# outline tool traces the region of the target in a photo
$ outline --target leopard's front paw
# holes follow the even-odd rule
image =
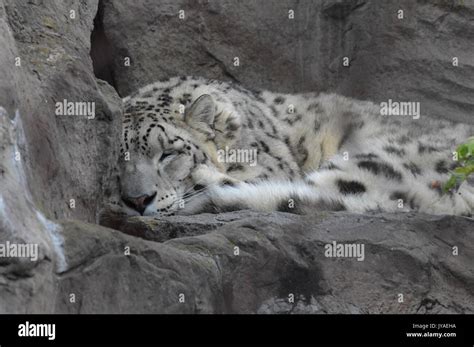
[[[201,185],[206,187],[214,185],[217,186],[231,186],[238,185],[239,181],[225,174],[218,171],[218,170],[208,166],[201,164],[195,169],[192,175],[193,182],[197,185]]]

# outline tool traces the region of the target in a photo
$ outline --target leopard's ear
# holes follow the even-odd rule
[[[192,128],[205,134],[209,138],[214,138],[214,123],[216,112],[216,106],[212,97],[208,94],[203,94],[198,98],[186,109],[184,117],[185,122]]]

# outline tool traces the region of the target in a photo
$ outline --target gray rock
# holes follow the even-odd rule
[[[7,115],[6,110],[0,107],[0,245],[1,249],[0,258],[0,313],[53,312],[55,284],[54,263],[59,264],[59,260],[55,254],[53,239],[56,235],[55,225],[47,221],[41,213],[35,209],[29,191],[25,188],[27,184],[22,162],[15,160],[18,136],[21,131],[18,116],[13,123]],[[8,257],[12,248],[16,250],[21,243],[31,245],[30,257]]]
[[[0,257],[0,313],[43,313],[54,312],[57,272],[66,266],[57,225],[46,218],[76,218],[96,222],[100,205],[111,195],[116,182],[115,167],[121,122],[121,103],[115,91],[106,83],[95,78],[89,53],[93,19],[97,11],[97,1],[82,2],[0,0],[0,157],[0,242],[1,246],[26,244],[39,247],[37,261],[18,257]],[[95,118],[91,120],[76,116],[56,116],[54,104],[64,99],[75,102],[95,102]],[[75,10],[76,19],[70,17],[70,10]],[[75,208],[70,208],[70,200],[74,198]]]
[[[188,0],[161,0],[159,6],[153,0],[140,0],[131,4],[127,1],[104,0],[101,20],[109,54],[111,82],[123,97],[146,84],[175,75],[194,75],[241,82],[248,87],[288,92],[325,91],[337,92],[344,95],[377,102],[392,100],[421,102],[421,117],[437,117],[473,123],[474,65],[473,25],[474,3],[467,1],[380,1],[376,0],[352,1],[341,0],[309,1],[295,0],[243,1],[221,0],[200,1]],[[343,57],[350,57],[350,66],[345,68],[342,64]],[[124,66],[124,57],[131,58],[131,67]],[[459,66],[453,67],[453,57],[459,58]],[[178,19],[180,9],[184,11],[185,19]],[[233,65],[235,56],[239,58],[239,67]],[[289,10],[294,10],[294,19],[289,19]],[[398,10],[403,10],[403,19],[398,18]]]
[[[341,212],[321,213],[303,217],[285,213],[259,213],[246,211],[222,214],[218,216],[209,214],[183,218],[178,221],[183,235],[196,233],[196,224],[208,222],[209,230],[203,234],[165,240],[176,227],[175,217],[163,218],[154,225],[149,218],[141,220],[163,235],[163,242],[148,241],[105,228],[72,221],[61,222],[69,267],[58,275],[59,291],[56,312],[109,313],[137,312],[160,313],[474,313],[474,248],[473,221],[467,218],[434,216],[411,214],[377,214],[365,216]],[[325,256],[325,245],[334,241],[341,243],[359,243],[365,245],[365,257],[362,262],[352,258],[330,258]],[[78,300],[75,304],[69,302],[69,293],[76,293]],[[454,256],[452,246],[459,247],[459,254]],[[216,218],[223,225],[215,228]],[[184,294],[184,303],[179,302],[180,294]],[[130,247],[130,255],[125,255],[126,247]],[[403,294],[403,302],[399,302],[399,294]]]
[[[0,55],[0,72],[2,76],[0,83],[0,106],[4,106],[12,117],[18,108],[24,128],[25,140],[20,148],[31,193],[40,210],[52,218],[76,218],[96,222],[98,208],[109,195],[116,181],[113,172],[117,158],[117,146],[121,129],[121,102],[111,87],[95,78],[90,57],[90,38],[98,1],[63,2],[59,1],[28,1],[0,0],[0,43],[2,47]],[[72,102],[95,102],[95,118],[90,120],[82,116],[57,116],[55,104],[65,99]],[[21,58],[21,66],[15,66],[15,58]],[[75,209],[69,208],[71,199],[75,199]],[[70,18],[70,11],[75,11],[75,19]]]

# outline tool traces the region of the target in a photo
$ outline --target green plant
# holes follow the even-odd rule
[[[443,186],[443,191],[447,192],[453,189],[457,189],[460,185],[463,182],[467,179],[470,174],[474,173],[474,137],[470,137],[466,142],[458,146],[454,155],[458,162],[458,166],[452,171],[450,177]]]

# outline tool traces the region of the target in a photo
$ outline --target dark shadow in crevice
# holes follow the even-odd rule
[[[103,23],[104,5],[103,0],[99,0],[98,9],[95,19],[94,17],[94,28],[91,34],[91,46],[90,55],[92,60],[94,73],[96,77],[109,83],[115,90],[121,96],[118,90],[113,67],[114,50],[106,36]]]

